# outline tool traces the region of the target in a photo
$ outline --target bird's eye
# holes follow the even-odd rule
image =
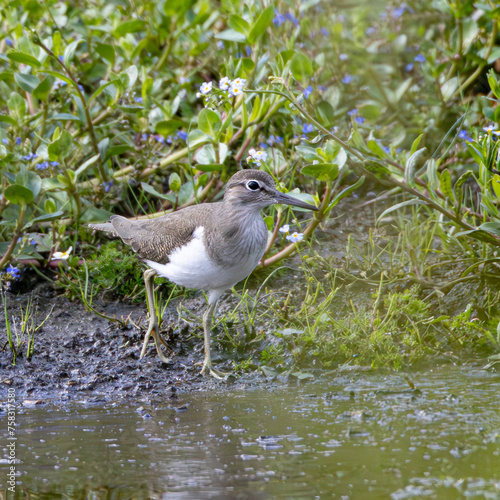
[[[254,191],[256,191],[260,189],[260,184],[256,181],[252,180],[248,182],[246,186],[249,190]]]

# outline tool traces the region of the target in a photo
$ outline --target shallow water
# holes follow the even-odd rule
[[[474,368],[446,366],[410,375],[357,372],[332,373],[320,376],[315,381],[285,386],[273,381],[265,387],[249,389],[238,388],[181,395],[175,400],[167,399],[135,404],[128,402],[52,404],[19,407],[16,417],[16,457],[20,459],[15,497],[39,494],[44,498],[177,498],[184,499],[359,498],[500,498],[500,373]],[[6,420],[2,417],[1,439],[4,457],[8,456]],[[5,457],[1,464],[0,484],[7,488],[7,463]]]

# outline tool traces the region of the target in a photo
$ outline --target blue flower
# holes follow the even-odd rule
[[[295,233],[290,234],[286,236],[286,239],[294,243],[298,242],[303,240],[303,233],[293,232]]]
[[[318,89],[320,92],[324,92],[326,90],[326,86],[322,85],[320,85],[319,84]]]
[[[51,167],[55,167],[59,166],[59,162],[57,161],[53,161],[49,162],[49,163]]]
[[[27,155],[22,156],[22,159],[26,161],[29,161],[36,158],[37,156],[37,155],[33,153],[30,153]]]
[[[406,5],[404,4],[402,4],[402,5],[393,9],[391,13],[391,16],[396,19],[400,17],[405,13],[406,9]]]
[[[20,276],[20,271],[17,267],[10,265],[6,268],[6,273],[11,275],[14,280],[18,280]]]
[[[147,141],[149,136],[148,135],[147,133],[143,133],[141,137],[141,138],[143,141]]]
[[[221,50],[224,49],[225,45],[224,47],[224,42],[220,40],[219,39],[216,43],[216,45],[217,49]]]
[[[6,41],[6,43],[7,45],[12,47],[14,45],[13,41],[7,38]]]
[[[178,138],[185,141],[187,138],[188,133],[187,135],[187,133],[183,131],[179,131],[177,134]]]
[[[466,142],[470,142],[474,140],[473,139],[466,130],[461,130],[458,135],[458,138]]]
[[[365,34],[368,36],[375,34],[377,31],[378,30],[374,27],[369,27],[365,30]]]
[[[44,161],[44,162],[37,164],[35,168],[38,170],[45,170],[45,169],[49,168],[49,163],[48,161]]]
[[[314,128],[312,124],[305,123],[303,126],[303,133],[305,134],[309,134],[307,133],[313,132]]]
[[[352,80],[352,76],[351,76],[347,74],[342,78],[341,82],[345,84],[349,84]]]
[[[248,58],[252,53],[252,50],[250,46],[246,46],[245,48],[245,52]]]
[[[360,124],[364,123],[365,119],[364,117],[358,116],[354,118],[354,121]]]
[[[412,71],[414,67],[413,63],[408,63],[405,67],[405,71],[410,72]]]
[[[299,22],[298,21],[293,14],[289,13],[287,13],[286,15],[285,13],[285,18],[290,21],[297,27],[299,26]]]
[[[415,63],[416,62],[422,63],[425,62],[426,59],[425,58],[422,54],[418,54],[414,59]]]
[[[347,54],[341,53],[340,55],[339,53],[339,58],[341,61],[345,61],[349,59],[349,56]]]
[[[54,89],[58,89],[59,88],[67,85],[67,82],[60,80],[56,80],[54,83],[53,87]]]
[[[3,144],[8,144],[9,142],[9,140],[7,138],[3,138],[2,141]]]
[[[112,186],[113,186],[113,181],[107,181],[103,183],[104,190],[106,193],[110,191]]]
[[[135,97],[135,102],[139,103],[143,103],[143,97]]]
[[[347,115],[350,116],[354,116],[358,114],[358,110],[355,108],[347,112]]]
[[[306,99],[310,96],[313,91],[313,90],[312,86],[308,86],[303,92],[304,96]]]
[[[279,13],[279,12],[276,8],[275,11],[275,16],[272,23],[279,27],[280,26],[285,22],[285,18],[283,14]]]
[[[21,143],[22,142],[20,137],[17,137],[15,143],[16,141],[16,145],[20,145]]]
[[[328,36],[329,33],[327,28],[323,27],[324,28],[321,28],[320,32],[321,30],[321,32],[324,36]]]
[[[383,151],[384,150],[386,154],[390,155],[391,152],[389,147],[387,146],[382,146]]]

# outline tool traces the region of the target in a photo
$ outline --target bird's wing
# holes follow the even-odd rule
[[[141,258],[150,260],[161,264],[165,264],[169,261],[168,256],[177,248],[186,244],[192,239],[195,229],[201,225],[197,217],[187,217],[185,208],[184,210],[156,218],[145,220],[130,220],[120,216],[111,216],[111,224],[115,233],[138,254]]]

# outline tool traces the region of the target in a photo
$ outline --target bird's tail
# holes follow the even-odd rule
[[[118,235],[111,222],[105,222],[107,223],[95,224],[89,224],[88,227],[94,230],[96,230],[103,231],[107,233],[111,236],[113,236],[117,237]]]

